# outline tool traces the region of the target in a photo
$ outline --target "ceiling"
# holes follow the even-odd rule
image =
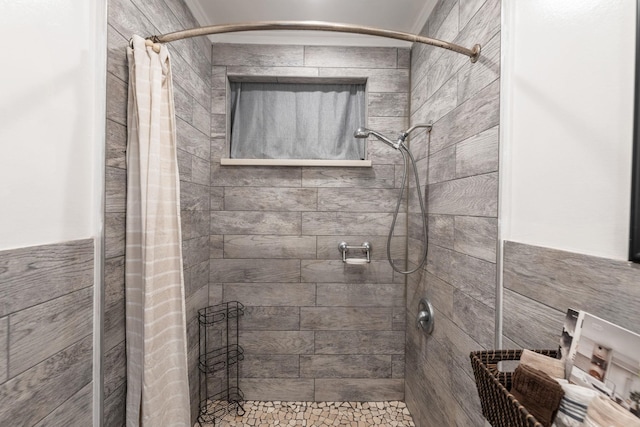
[[[434,6],[437,0],[184,0],[201,26],[234,23],[262,21],[279,21],[304,20],[323,21],[361,25],[419,34]],[[231,33],[208,36],[212,42],[237,43],[278,44],[334,45],[379,46],[410,46],[409,42],[370,36],[329,32],[303,31],[254,31],[252,32]]]

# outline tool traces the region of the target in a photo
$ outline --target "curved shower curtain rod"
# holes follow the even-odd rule
[[[481,47],[478,43],[470,49],[459,45],[419,35],[408,33],[365,26],[317,21],[260,21],[245,23],[225,24],[202,27],[185,30],[159,35],[154,35],[147,38],[155,43],[166,43],[193,37],[225,33],[262,30],[310,30],[355,33],[389,38],[425,44],[446,49],[468,56],[472,63],[476,63],[481,51]]]

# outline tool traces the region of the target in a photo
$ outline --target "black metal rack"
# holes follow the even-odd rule
[[[244,415],[245,411],[242,404],[244,400],[243,394],[239,387],[239,373],[238,364],[244,357],[244,352],[238,341],[238,327],[239,317],[244,314],[244,306],[236,301],[229,302],[203,308],[198,311],[199,329],[199,378],[200,392],[198,424],[202,426],[203,422],[216,425],[216,421],[233,411],[240,416]]]

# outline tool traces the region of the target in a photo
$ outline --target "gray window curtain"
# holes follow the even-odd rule
[[[365,125],[364,84],[309,84],[232,82],[231,87],[231,158],[264,159],[306,159],[361,160],[365,158],[364,141],[353,138],[353,132],[359,127]]]

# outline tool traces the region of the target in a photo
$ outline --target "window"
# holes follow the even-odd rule
[[[363,140],[359,140],[353,137],[353,132],[359,127],[365,125],[365,85],[361,83],[346,84],[327,81],[308,83],[270,83],[241,81],[230,83],[230,159],[277,159],[358,161],[365,160],[366,147]]]

